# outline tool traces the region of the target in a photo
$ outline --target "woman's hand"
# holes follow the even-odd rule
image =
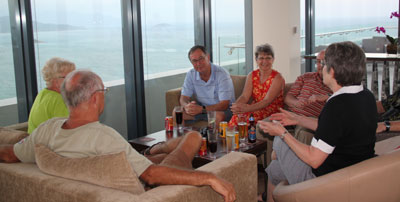
[[[281,113],[277,113],[273,114],[269,117],[270,120],[274,120],[278,121],[284,126],[293,125],[297,125],[299,121],[298,122],[299,116],[294,113],[288,111],[281,108],[280,109]]]
[[[267,121],[258,121],[260,128],[261,129],[266,133],[268,133],[272,136],[278,136],[283,134],[286,130],[278,121],[269,122]]]
[[[233,103],[231,107],[231,110],[233,114],[239,114],[247,112],[248,104],[240,103]]]
[[[384,123],[385,122],[379,122],[377,125],[376,133],[381,133],[385,131],[386,131],[386,127]]]

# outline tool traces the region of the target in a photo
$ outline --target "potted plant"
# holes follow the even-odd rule
[[[391,43],[387,45],[386,48],[387,53],[392,54],[396,54],[397,52],[397,50],[398,38],[394,38],[389,35],[386,34],[386,31],[384,27],[376,27],[375,31],[379,33],[381,33],[381,32],[386,35],[387,40]],[[396,12],[392,12],[390,18],[396,17],[399,18],[400,16],[400,14]]]

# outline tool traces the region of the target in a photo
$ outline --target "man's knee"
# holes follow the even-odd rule
[[[187,133],[185,136],[186,141],[188,141],[192,143],[198,143],[200,146],[202,139],[202,137],[199,132],[195,131],[194,131]]]

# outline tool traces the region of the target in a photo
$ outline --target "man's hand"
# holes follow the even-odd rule
[[[330,97],[327,95],[317,95],[313,94],[315,95],[310,96],[308,100],[310,103],[315,102],[324,102]]]
[[[215,178],[211,180],[210,184],[211,188],[224,197],[224,201],[227,202],[232,202],[236,200],[236,193],[232,184],[220,178],[216,177]]]
[[[308,100],[302,99],[303,100],[299,100],[297,101],[292,103],[291,107],[295,108],[302,109],[310,103]]]
[[[246,110],[248,107],[247,108],[248,104],[242,103],[233,103],[231,107],[231,110],[233,114],[239,114],[247,112]]]
[[[294,113],[287,111],[281,108],[280,109],[281,113],[277,113],[273,114],[269,117],[270,120],[274,120],[278,121],[284,126],[293,125],[297,125],[298,123],[298,118],[299,116]]]
[[[194,116],[201,113],[202,111],[202,106],[198,105],[195,101],[193,101],[188,104],[184,106],[184,109],[186,113],[192,116]]]

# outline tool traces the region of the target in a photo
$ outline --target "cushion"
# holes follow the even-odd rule
[[[1,127],[0,128],[0,144],[14,144],[18,142],[23,139],[29,135],[27,132],[16,130],[9,129]]]
[[[144,193],[144,189],[138,178],[126,158],[126,155],[124,151],[119,153],[95,156],[94,157],[76,158],[69,158],[61,156],[52,151],[44,145],[35,145],[35,153],[36,163],[41,171],[48,174],[74,180],[82,181],[101,186],[120,190],[136,194]]]

